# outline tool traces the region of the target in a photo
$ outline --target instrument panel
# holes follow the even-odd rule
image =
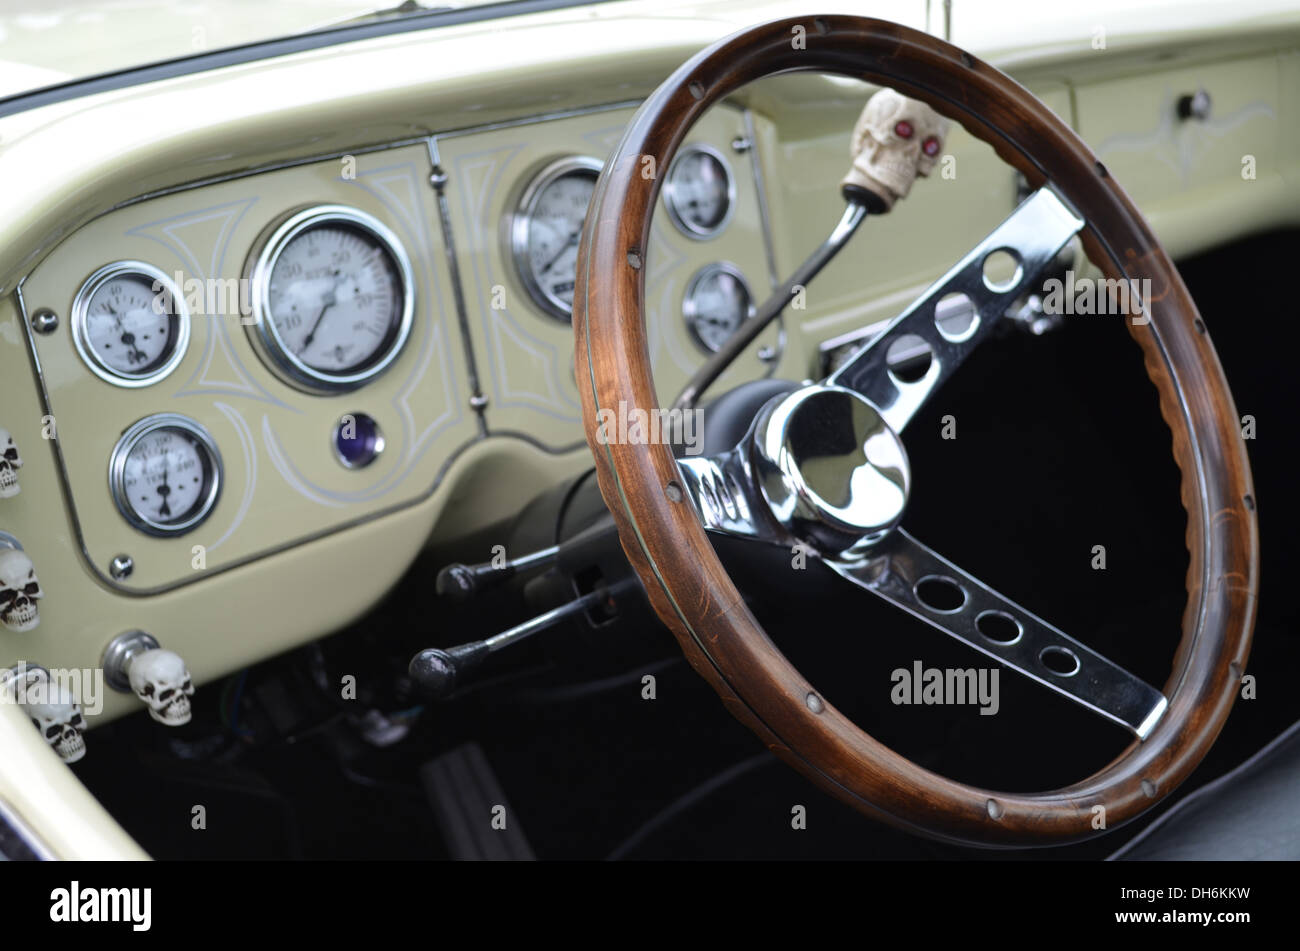
[[[458,131],[355,155],[329,157],[142,199],[95,220],[68,238],[22,284],[21,301],[45,411],[54,422],[56,459],[82,557],[102,584],[134,593],[160,593],[418,503],[434,492],[450,462],[485,437],[521,438],[552,454],[585,451],[572,370],[572,300],[578,244],[596,176],[634,109],[620,106],[508,125]],[[648,251],[647,297],[665,401],[752,310],[752,298],[774,282],[757,169],[741,109],[721,108],[706,118],[666,172],[661,209]],[[731,372],[737,381],[774,372],[784,351],[784,331],[771,327]]]

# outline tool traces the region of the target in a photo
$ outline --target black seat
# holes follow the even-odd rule
[[[1111,861],[1191,860],[1300,860],[1300,725],[1299,721],[1238,767],[1187,796],[1110,857]]]

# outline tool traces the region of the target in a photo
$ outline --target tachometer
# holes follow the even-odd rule
[[[221,485],[221,459],[214,441],[201,425],[185,416],[165,413],[148,417],[131,426],[121,437],[110,458],[109,477],[111,493],[120,512],[135,528],[148,534],[160,536],[178,535],[195,527],[205,519],[216,505]]]
[[[249,336],[272,368],[292,383],[314,391],[331,392],[353,389],[377,377],[394,362],[409,336],[414,308],[414,282],[409,258],[395,234],[373,216],[346,206],[329,205],[300,210],[276,226],[261,245],[250,265],[253,318]]]
[[[747,283],[738,269],[730,264],[720,262],[704,266],[689,282],[682,306],[683,316],[694,339],[705,351],[716,352],[752,312],[752,299]]]
[[[142,387],[158,381],[174,370],[185,354],[190,334],[190,318],[178,288],[161,270],[140,261],[120,261],[101,268],[89,276],[76,296],[72,309],[72,336],[76,348],[89,368],[100,378],[123,387]]]
[[[542,169],[525,189],[511,223],[511,251],[520,277],[532,300],[548,315],[564,321],[571,321],[578,249],[587,210],[602,166],[595,158],[573,157],[556,161]]]

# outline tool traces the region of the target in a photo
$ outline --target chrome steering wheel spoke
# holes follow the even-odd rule
[[[1030,288],[1063,247],[1084,226],[1084,222],[1049,185],[1036,191],[964,258],[827,379],[825,384],[850,388],[873,402],[894,432],[901,432],[920,407],[989,333],[1012,302]],[[921,339],[930,352],[930,363],[922,377],[905,381],[889,369],[888,358],[891,347],[904,337]],[[972,322],[960,332],[951,331],[936,320],[936,308],[940,301],[952,294],[966,295],[972,307]],[[1014,275],[999,284],[985,275],[986,262],[1000,251],[1011,256],[1015,265]]]
[[[682,484],[706,531],[775,544],[793,544],[794,539],[769,515],[758,493],[746,451],[746,441],[736,448],[714,456],[690,456],[677,459]]]
[[[1063,695],[1099,715],[1123,726],[1144,740],[1167,709],[1167,699],[1155,688],[999,593],[898,529],[859,559],[827,559],[827,564],[843,577],[1015,671]]]

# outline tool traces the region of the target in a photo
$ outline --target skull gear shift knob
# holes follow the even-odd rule
[[[866,192],[878,199],[882,207],[872,209],[875,214],[890,210],[895,202],[908,194],[917,176],[928,176],[938,161],[950,124],[925,103],[905,97],[890,88],[882,88],[869,99],[854,127],[851,143],[852,166],[841,184],[847,194]]]

